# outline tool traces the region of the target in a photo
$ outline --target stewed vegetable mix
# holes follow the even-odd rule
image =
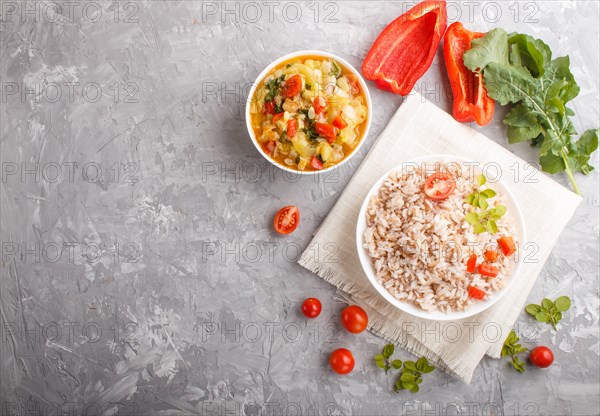
[[[318,57],[299,57],[285,63],[271,72],[261,83],[257,89],[251,105],[251,121],[256,138],[264,151],[280,164],[290,168],[305,171],[311,171],[325,169],[338,163],[351,154],[362,138],[367,118],[367,108],[365,96],[355,75],[333,59]]]

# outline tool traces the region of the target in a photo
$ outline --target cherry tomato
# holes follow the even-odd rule
[[[283,95],[287,98],[294,98],[302,89],[302,79],[300,75],[296,74],[287,79],[282,89]]]
[[[468,286],[468,293],[469,297],[476,299],[481,300],[485,297],[486,293],[486,292],[474,286]]]
[[[302,311],[304,315],[308,318],[316,318],[321,313],[322,307],[321,302],[316,298],[307,298],[302,305]]]
[[[552,351],[547,347],[543,346],[539,346],[531,350],[529,357],[531,362],[536,366],[540,368],[547,368],[552,364],[554,360],[554,356]]]
[[[322,97],[316,97],[313,101],[313,107],[316,115],[318,115],[323,111],[326,106],[326,100]]]
[[[336,128],[332,125],[327,124],[318,122],[315,122],[315,130],[318,135],[324,137],[330,144],[334,142],[336,138]]]
[[[342,129],[348,126],[348,123],[340,116],[342,115],[337,115],[333,121],[333,125],[339,129]]]
[[[367,326],[368,322],[368,317],[365,311],[360,307],[356,305],[352,305],[345,308],[342,312],[341,316],[341,320],[343,325],[349,332],[357,334],[365,330]]]
[[[493,262],[497,261],[498,257],[498,253],[495,251],[492,250],[488,250],[484,252],[484,256],[487,261],[492,262]]]
[[[339,348],[331,353],[330,358],[330,365],[334,372],[341,374],[347,374],[351,372],[354,368],[355,362],[354,358],[351,352],[347,349],[343,348]]]
[[[291,138],[292,137],[296,134],[297,130],[297,121],[294,119],[290,119],[287,123],[287,136]]]
[[[502,236],[498,241],[498,243],[502,251],[505,256],[508,256],[512,254],[516,251],[516,246],[513,239],[509,236]]]
[[[278,113],[273,116],[272,123],[275,124],[278,120],[284,116],[284,112],[280,112],[282,113]]]
[[[274,225],[275,231],[281,234],[289,234],[293,232],[297,227],[300,220],[300,216],[298,208],[295,206],[286,206],[279,210],[275,216],[274,221]]]
[[[474,273],[476,269],[476,265],[477,257],[475,254],[471,254],[466,264],[468,273]]]
[[[275,114],[275,105],[273,101],[265,101],[263,107],[263,112],[266,114]]]
[[[316,170],[322,170],[323,168],[323,164],[316,156],[312,156],[310,163],[311,167]]]
[[[456,183],[454,179],[450,174],[443,172],[436,172],[427,178],[424,187],[424,191],[427,197],[433,200],[438,201],[443,200],[447,198],[452,194],[456,187]]]
[[[263,148],[267,154],[272,155],[276,147],[276,142],[272,140],[271,140],[264,145]]]
[[[489,264],[483,263],[478,266],[478,271],[481,275],[489,277],[495,277],[499,274],[499,270],[498,268],[491,265]]]

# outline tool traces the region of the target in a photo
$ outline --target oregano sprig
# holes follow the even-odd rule
[[[495,196],[496,192],[490,188],[480,191],[477,189],[466,197],[466,202],[474,207],[478,207],[485,210],[490,206],[486,200]],[[483,186],[487,182],[487,178],[482,173],[475,178],[479,187]]]
[[[499,205],[488,210],[477,212],[478,211],[473,211],[466,214],[465,220],[474,227],[474,232],[478,234],[488,231],[489,233],[494,234],[498,232],[498,229],[496,221],[502,217],[506,212],[506,207],[502,205]]]
[[[381,354],[377,354],[374,358],[376,365],[380,368],[384,369],[387,374],[390,368],[399,369],[402,365],[402,361],[397,359],[390,361],[390,359],[396,347],[392,344],[388,344],[384,346]]]
[[[530,304],[526,306],[525,311],[536,318],[536,320],[546,323],[551,323],[556,330],[556,325],[562,318],[562,312],[566,312],[570,308],[571,304],[570,298],[566,296],[561,296],[553,302],[547,298],[542,299],[541,305],[535,304]]]
[[[415,393],[419,391],[419,385],[422,381],[422,375],[434,371],[435,367],[430,365],[426,357],[420,357],[417,362],[411,361],[405,361],[399,377],[394,386],[394,391],[398,392],[405,389]]]
[[[422,375],[434,371],[435,367],[430,365],[426,357],[419,358],[416,362],[412,361],[405,361],[404,363],[398,359],[391,359],[395,349],[394,344],[388,344],[383,347],[381,354],[375,355],[374,360],[378,367],[384,369],[386,373],[392,368],[397,370],[401,370],[398,380],[394,383],[394,391],[397,392],[401,390],[408,390],[414,393],[419,392],[419,385],[422,381]]]
[[[518,354],[525,352],[528,350],[527,348],[522,346],[518,343],[519,339],[515,332],[511,330],[502,348],[501,355],[503,357],[511,356],[511,362],[513,366],[517,371],[521,372],[525,372],[525,363],[519,360]]]
[[[494,235],[498,230],[496,221],[502,217],[506,212],[506,207],[501,204],[489,209],[488,199],[496,196],[496,192],[489,188],[480,191],[479,187],[483,186],[487,181],[485,175],[481,174],[476,177],[478,188],[473,192],[467,196],[466,200],[467,204],[472,205],[474,210],[466,214],[465,221],[473,226],[475,233],[480,234],[486,231]]]

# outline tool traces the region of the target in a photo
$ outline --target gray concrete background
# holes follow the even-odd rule
[[[392,393],[393,378],[375,367],[371,359],[385,343],[368,332],[354,337],[339,329],[338,316],[345,303],[332,287],[294,263],[375,140],[401,102],[400,97],[371,88],[375,109],[372,130],[362,151],[335,174],[317,178],[288,176],[270,167],[255,150],[247,135],[243,114],[246,89],[266,64],[287,52],[311,48],[333,51],[359,67],[370,45],[388,21],[408,8],[404,2],[236,3],[177,1],[70,2],[58,15],[52,2],[3,1],[0,62],[2,82],[1,136],[2,180],[0,188],[3,253],[0,284],[1,342],[1,414],[120,414],[124,415],[227,414],[360,414],[473,414],[514,415],[590,415],[599,413],[598,172],[578,179],[586,197],[557,244],[528,300],[571,295],[574,304],[556,333],[522,315],[520,321],[526,345],[546,344],[554,350],[557,362],[549,369],[516,373],[506,361],[483,359],[470,386],[438,372],[427,376],[418,395]],[[573,104],[578,131],[599,126],[599,8],[597,2],[482,2],[449,3],[449,20],[461,20],[468,29],[485,30],[498,26],[544,38],[556,55],[569,54],[582,92]],[[451,107],[441,49],[434,63],[416,88],[446,111]],[[300,206],[302,226],[287,239],[274,235],[271,224],[273,213],[287,203]],[[327,365],[328,353],[341,345],[351,348],[357,360],[356,370],[346,378],[332,374]],[[303,298],[317,295],[325,306],[321,318],[308,323],[298,311]],[[507,147],[499,110],[493,123],[480,130]],[[537,154],[526,145],[512,145],[508,148],[533,163]],[[568,185],[563,174],[554,179]]]

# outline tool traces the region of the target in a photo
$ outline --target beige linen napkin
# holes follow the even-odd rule
[[[469,383],[476,367],[485,353],[498,358],[503,342],[522,309],[532,287],[560,233],[572,216],[582,199],[507,150],[465,124],[461,124],[417,93],[412,93],[401,106],[379,138],[301,257],[299,263],[346,293],[367,311],[371,331],[419,356],[424,355],[443,370],[454,374],[464,381]],[[355,238],[356,223],[360,207],[371,186],[390,169],[401,163],[429,154],[449,154],[500,167],[503,180],[512,190],[523,212],[528,246],[522,250],[521,269],[508,293],[492,307],[483,313],[455,322],[441,322],[418,319],[399,311],[382,298],[372,287],[363,272],[357,256]]]

